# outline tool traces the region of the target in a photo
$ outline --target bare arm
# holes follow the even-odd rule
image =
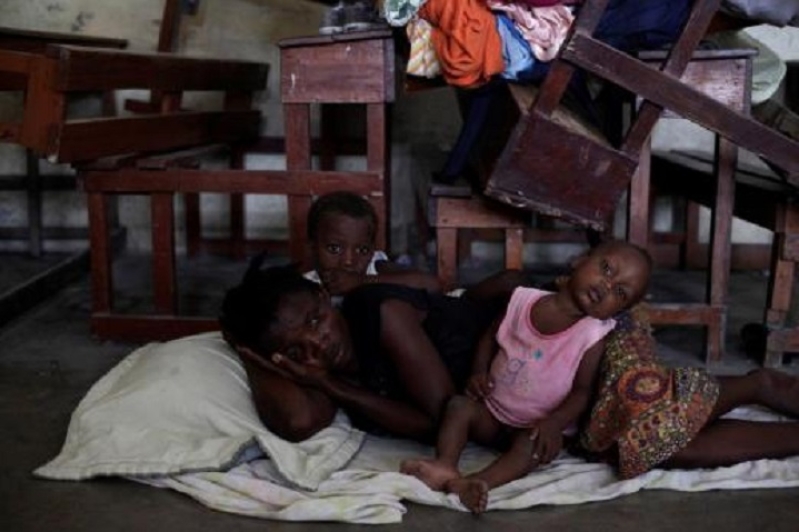
[[[469,397],[476,400],[482,400],[490,394],[494,384],[489,374],[490,365],[497,352],[498,346],[496,340],[496,334],[503,318],[501,317],[495,319],[489,328],[482,335],[477,345],[472,365],[471,375],[467,383],[465,393]]]
[[[327,398],[331,403],[343,408],[350,414],[368,419],[381,428],[397,436],[410,438],[421,441],[432,440],[437,430],[436,420],[419,408],[407,403],[384,397],[338,375],[332,375],[320,368],[302,364],[282,356],[278,355],[272,358],[276,368],[288,375],[297,385],[305,386]]]
[[[245,348],[238,350],[247,373],[255,406],[261,420],[267,428],[282,438],[294,442],[307,439],[329,425],[333,421],[337,408],[333,401],[324,394],[312,388],[302,386],[288,378],[255,354]]]
[[[387,261],[380,261],[375,263],[375,267],[378,273],[376,282],[397,284],[404,285],[409,287],[423,289],[433,293],[440,293],[442,289],[441,283],[437,276],[424,272],[418,270],[402,268]]]

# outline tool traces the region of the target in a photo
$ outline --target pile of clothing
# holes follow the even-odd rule
[[[484,84],[497,75],[509,80],[524,80],[534,76],[536,62],[549,62],[556,56],[574,19],[574,5],[580,0],[385,0],[384,5],[384,17],[391,26],[405,26],[410,43],[410,55],[407,67],[408,74],[428,78],[443,76],[447,83],[456,87],[473,88]]]
[[[495,77],[520,81],[540,81],[547,70],[546,66],[557,54],[566,37],[582,0],[383,0],[382,15],[390,26],[405,26],[410,43],[410,59],[407,66],[407,74],[428,78],[442,76],[452,87],[475,88],[485,84]],[[611,0],[594,35],[611,46],[628,51],[659,48],[670,44],[675,40],[686,20],[692,4],[689,0]],[[751,20],[777,25],[796,25],[799,21],[799,0],[724,0],[721,7],[725,13]]]

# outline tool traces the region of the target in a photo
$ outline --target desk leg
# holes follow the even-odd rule
[[[367,104],[367,170],[382,173],[382,198],[372,198],[372,202],[377,212],[378,218],[378,225],[384,229],[379,233],[376,244],[378,249],[390,251],[391,219],[391,190],[390,131],[388,120],[387,107],[385,103]]]
[[[176,303],[177,295],[175,265],[174,236],[174,217],[173,194],[169,193],[151,193],[152,256],[153,282],[155,309],[157,313],[171,315],[176,314]]]
[[[727,306],[730,272],[731,248],[731,236],[734,200],[734,175],[737,164],[738,150],[736,145],[720,136],[716,136],[716,169],[716,195],[711,223],[710,242],[709,274],[706,298],[713,315],[712,323],[708,324],[707,351],[708,362],[719,362],[722,357],[726,328]]]
[[[87,204],[90,235],[91,278],[92,290],[92,313],[111,313],[113,304],[112,266],[111,259],[110,234],[106,198],[103,193],[92,192],[87,194]]]
[[[284,104],[286,164],[288,170],[311,170],[311,162],[310,104]],[[307,255],[306,241],[307,229],[307,214],[313,198],[309,195],[298,196],[288,195],[289,254],[292,260],[300,263],[303,269],[307,269],[310,265],[310,261]]]
[[[650,144],[647,143],[642,147],[639,166],[631,181],[628,193],[627,237],[628,241],[639,246],[644,249],[648,248],[650,232],[650,212],[651,196],[650,165],[651,149]]]
[[[39,167],[39,160],[32,150],[26,150],[27,211],[29,230],[29,252],[32,257],[40,257],[42,253],[42,182]]]

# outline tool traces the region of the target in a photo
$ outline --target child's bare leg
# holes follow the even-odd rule
[[[520,430],[514,436],[510,448],[485,469],[466,477],[448,482],[446,487],[449,492],[457,493],[462,503],[474,513],[478,514],[485,511],[488,499],[488,491],[495,487],[520,478],[534,469],[539,464],[532,458],[533,450],[533,443],[530,438],[530,430]]]
[[[456,395],[448,403],[437,441],[437,459],[413,459],[404,461],[401,465],[400,471],[418,478],[432,489],[444,491],[446,483],[460,477],[457,467],[460,456],[470,437],[476,441],[483,443],[492,442],[502,426],[493,418],[483,403],[472,400],[464,396]]]

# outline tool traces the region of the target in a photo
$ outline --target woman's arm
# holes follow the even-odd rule
[[[333,401],[323,393],[316,389],[298,384],[280,372],[278,368],[270,364],[247,348],[238,348],[238,352],[246,370],[255,406],[261,420],[268,429],[283,439],[294,442],[305,440],[331,424],[335,415],[337,408]]]
[[[437,429],[436,420],[417,407],[410,404],[387,398],[373,392],[339,375],[331,374],[320,368],[299,363],[283,356],[275,355],[272,360],[278,370],[283,372],[299,385],[307,386],[321,394],[333,403],[346,410],[350,415],[363,417],[379,427],[397,436],[410,438],[420,441],[432,441]]]
[[[432,293],[440,293],[442,289],[441,283],[437,276],[417,270],[411,269],[406,269],[387,261],[380,261],[375,263],[375,267],[378,273],[378,276],[368,276],[367,282],[374,282],[398,284],[414,288],[423,289]]]

